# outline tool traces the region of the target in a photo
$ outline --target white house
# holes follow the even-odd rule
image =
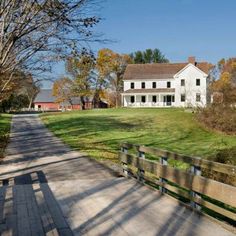
[[[122,105],[125,107],[190,107],[205,106],[207,102],[207,82],[210,65],[206,62],[201,62],[199,63],[195,61],[195,57],[189,57],[189,58],[187,63],[166,63],[144,64],[132,64],[128,65],[125,72],[123,81],[124,85],[124,90],[122,94]]]

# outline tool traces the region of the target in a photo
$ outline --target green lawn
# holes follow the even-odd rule
[[[201,156],[206,158],[215,155],[219,149],[226,149],[236,146],[236,136],[229,136],[218,133],[212,131],[208,131],[201,127],[195,119],[194,114],[186,112],[181,109],[105,109],[103,110],[98,110],[82,111],[62,113],[53,113],[43,114],[42,118],[45,123],[54,133],[68,144],[74,149],[81,150],[98,159],[110,159],[116,162],[119,148],[119,143],[124,142],[128,142],[146,145],[190,155],[194,155]]]
[[[0,158],[3,157],[4,151],[5,148],[8,141],[9,134],[10,130],[10,124],[12,115],[6,114],[0,114]]]

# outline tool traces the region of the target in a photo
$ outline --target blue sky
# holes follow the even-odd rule
[[[119,53],[129,53],[139,50],[144,50],[147,48],[159,48],[171,62],[179,62],[186,61],[187,57],[191,55],[196,56],[197,60],[215,63],[222,58],[226,58],[236,56],[236,0],[227,0],[223,1],[219,0],[105,0],[102,4],[102,8],[99,14],[103,19],[95,29],[98,32],[104,33],[107,39],[115,40],[115,43],[103,45],[92,45],[92,49],[96,51],[103,47],[107,47]],[[61,75],[64,71],[64,67],[62,63],[54,67],[55,75]]]

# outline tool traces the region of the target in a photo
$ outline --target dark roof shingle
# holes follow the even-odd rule
[[[54,103],[56,99],[52,94],[52,90],[50,89],[41,89],[39,93],[37,95],[34,101],[36,103]],[[75,105],[80,104],[80,98],[78,97],[73,97],[72,99],[72,103]],[[91,95],[90,97],[86,97],[85,100],[87,102],[92,102],[93,98]],[[69,102],[64,102],[60,104],[66,105],[70,105]]]
[[[124,76],[124,80],[129,80],[138,79],[142,80],[143,79],[165,79],[174,78],[172,77],[190,63],[154,63],[152,64],[129,64],[126,69]],[[197,67],[201,70],[207,74],[209,73],[209,68],[210,70],[209,64],[206,62],[200,62],[202,63],[197,63],[196,66]]]
[[[53,102],[55,101],[55,97],[53,97],[52,92],[52,90],[50,89],[41,89],[39,93],[37,95],[34,101],[35,102]]]

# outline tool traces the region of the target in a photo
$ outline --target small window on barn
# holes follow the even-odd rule
[[[167,83],[167,88],[171,88],[171,82],[169,80]]]
[[[186,100],[185,95],[185,94],[181,94],[181,102],[185,102],[185,98]]]
[[[157,102],[157,96],[152,96],[152,102],[155,103]]]
[[[156,88],[156,82],[153,82],[152,84],[152,88]]]
[[[134,103],[135,101],[135,96],[131,96],[130,99],[131,103]]]
[[[196,95],[196,102],[200,102],[201,100],[201,96],[198,92]]]
[[[185,80],[183,79],[181,79],[181,86],[185,86]]]
[[[134,89],[135,85],[134,86],[134,82],[131,82],[130,87],[132,89]]]
[[[141,102],[144,103],[146,102],[146,96],[141,96]]]
[[[196,79],[196,86],[200,86],[200,79]]]
[[[145,82],[142,82],[141,84],[141,88],[144,89],[145,89]]]

